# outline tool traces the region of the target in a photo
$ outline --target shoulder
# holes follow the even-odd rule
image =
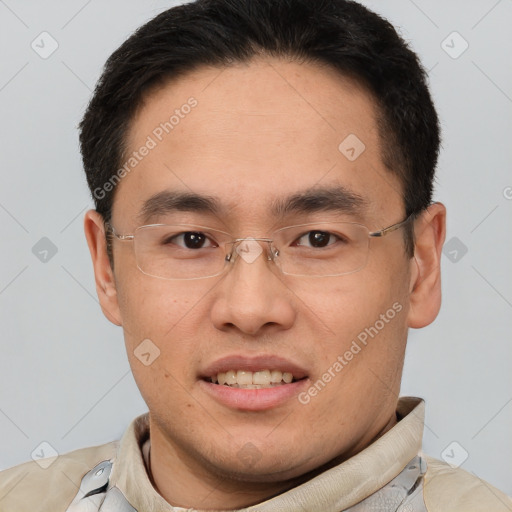
[[[28,510],[32,512],[41,511],[55,512],[57,510],[65,510],[79,490],[81,481],[84,475],[102,461],[110,460],[116,457],[119,442],[115,441],[103,445],[81,449],[57,456],[55,459],[44,459],[28,462],[0,472],[0,511],[5,512],[17,512]]]
[[[422,455],[427,461],[427,471],[424,478],[424,499],[428,510],[439,512],[455,512],[459,511],[470,512],[502,512],[510,512],[512,508],[512,499],[499,490],[480,478],[460,468],[455,468],[444,462],[428,456]]]

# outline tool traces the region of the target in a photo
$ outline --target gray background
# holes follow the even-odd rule
[[[1,242],[0,289],[0,470],[28,459],[44,440],[59,453],[119,438],[131,419],[146,409],[133,380],[125,355],[121,328],[113,327],[103,316],[97,303],[92,268],[82,226],[84,211],[92,205],[81,168],[76,127],[106,58],[135,28],[174,2],[122,0],[0,1],[0,142],[1,146],[0,227]],[[441,313],[433,325],[410,333],[401,395],[423,396],[427,401],[424,451],[438,458],[446,457],[512,495],[510,468],[512,457],[512,314],[511,234],[512,230],[512,78],[511,53],[512,1],[376,0],[363,2],[392,21],[420,55],[431,76],[431,87],[443,124],[444,144],[437,177],[436,198],[448,207],[448,234],[442,263],[444,300]],[[33,40],[42,47],[40,33],[46,30],[60,46],[45,60],[30,47]],[[51,49],[51,39],[44,40],[44,51]]]

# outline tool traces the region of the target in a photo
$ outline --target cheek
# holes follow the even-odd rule
[[[118,287],[119,304],[122,316],[124,330],[132,342],[141,337],[161,339],[173,318],[178,315],[179,299],[171,290],[163,290],[162,287],[149,282],[152,278],[141,275],[142,277],[136,276],[123,280],[122,286]]]
[[[397,302],[403,305],[405,298],[404,292],[407,282],[400,273],[386,273],[374,271],[368,267],[357,273],[332,278],[324,283],[321,279],[309,282],[297,282],[294,287],[294,291],[303,305],[302,310],[309,323],[316,323],[318,328],[326,338],[339,343],[355,337],[368,326],[373,324]]]
[[[159,280],[145,275],[137,271],[140,275],[132,273],[125,275],[118,292],[127,354],[134,378],[144,399],[150,408],[159,408],[168,403],[180,404],[188,397],[182,393],[183,387],[189,388],[196,378],[192,370],[200,353],[198,345],[197,330],[200,321],[198,317],[201,306],[201,295],[199,291],[182,283],[177,284],[170,281]]]
[[[123,265],[119,265],[116,275],[118,300],[123,322],[123,328],[130,339],[147,338],[154,338],[163,341],[171,332],[175,328],[179,328],[180,319],[184,318],[198,300],[199,291],[194,293],[194,286],[188,286],[184,282],[164,280],[145,275],[136,266],[134,261],[123,261]]]
[[[331,280],[329,287],[319,282],[313,286],[297,288],[297,294],[305,306],[302,310],[309,320],[305,322],[316,326],[317,333],[315,346],[312,355],[312,361],[316,361],[316,378],[320,378],[330,368],[336,375],[335,384],[329,387],[333,392],[335,388],[348,386],[353,390],[363,391],[378,384],[379,379],[390,384],[395,382],[397,373],[401,368],[407,332],[406,322],[407,312],[407,279],[403,271],[397,270],[385,273],[368,268],[361,272],[339,277],[337,281]],[[336,372],[331,368],[342,357],[343,370]],[[338,400],[339,395],[328,397],[329,393],[325,393],[326,400]]]
[[[144,275],[134,266],[119,267],[117,279],[118,298],[127,353],[134,373],[144,380],[156,378],[156,373],[163,383],[165,370],[173,375],[180,374],[184,379],[185,373],[194,357],[194,352],[197,348],[194,342],[194,335],[197,339],[197,327],[200,322],[199,314],[205,293],[205,289],[191,283],[167,281]],[[155,353],[157,357],[150,367],[151,371],[147,373],[145,363],[154,358]],[[141,356],[147,352],[150,356]]]

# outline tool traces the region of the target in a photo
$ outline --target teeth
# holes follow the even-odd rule
[[[273,370],[271,373],[270,378],[271,383],[280,383],[283,377],[283,373],[277,370]]]
[[[237,370],[237,383],[240,385],[249,385],[253,384],[252,372],[244,371],[239,370],[238,372]]]
[[[284,372],[286,373],[283,373],[283,379],[285,383],[290,383],[292,382],[293,378],[292,374],[288,372]]]
[[[229,385],[232,385],[237,383],[237,372],[233,371],[235,370],[231,370],[225,373],[225,383]]]
[[[267,385],[271,383],[271,373],[269,370],[266,370],[262,371],[254,372],[252,376],[252,383],[255,384],[263,385]]]
[[[257,389],[263,387],[272,387],[276,385],[288,384],[293,381],[293,375],[289,372],[282,372],[278,370],[269,370],[267,369],[254,372],[239,370],[230,370],[226,372],[221,372],[211,378],[211,381],[220,385],[227,385],[232,387],[252,389]]]

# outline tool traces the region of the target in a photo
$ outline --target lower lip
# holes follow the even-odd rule
[[[204,380],[200,380],[199,384],[203,390],[223,405],[235,409],[247,411],[258,411],[271,409],[283,404],[295,397],[307,386],[309,379],[305,378],[288,384],[283,384],[267,388],[251,389],[236,388],[212,383]]]

